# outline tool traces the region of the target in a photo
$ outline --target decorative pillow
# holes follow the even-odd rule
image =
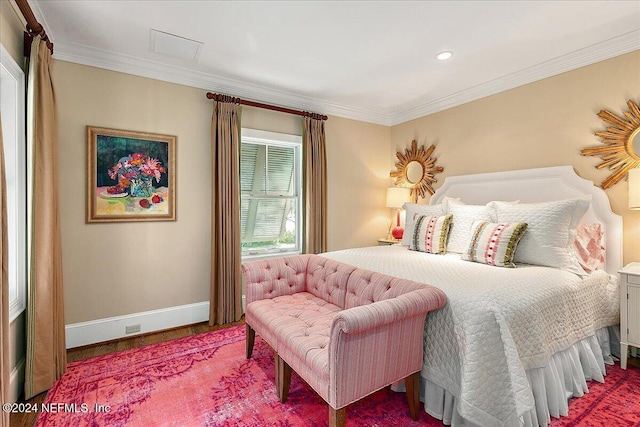
[[[577,226],[589,207],[590,202],[590,198],[578,198],[542,203],[517,204],[502,202],[491,202],[487,205],[494,211],[497,222],[503,223],[523,222],[528,224],[527,232],[520,242],[514,259],[515,263],[524,263],[558,268],[582,275],[586,274],[578,262],[573,247]]]
[[[462,259],[501,267],[515,267],[513,261],[518,243],[524,235],[527,229],[527,223],[493,223],[486,221],[473,221],[471,228],[471,239],[467,246],[467,250],[462,254]]]
[[[416,214],[414,221],[414,229],[411,237],[411,241],[409,246],[409,250],[419,251],[434,254],[441,254],[446,252],[446,244],[452,216],[451,215],[439,216],[429,216]]]
[[[579,263],[585,272],[589,273],[599,269],[603,269],[605,260],[605,248],[602,243],[602,233],[601,224],[597,223],[584,223],[578,225],[576,229],[576,237],[573,245]]]
[[[401,244],[408,247],[411,243],[413,232],[414,217],[417,215],[438,216],[444,214],[442,205],[429,205],[409,203],[405,203],[403,206],[406,212],[405,223],[405,229]]]
[[[455,198],[445,197],[442,204],[443,208],[443,213],[453,215],[449,240],[447,244],[447,252],[463,253],[467,250],[471,236],[471,228],[472,224],[475,220],[488,221],[493,221],[490,216],[491,212],[486,205],[469,205]]]

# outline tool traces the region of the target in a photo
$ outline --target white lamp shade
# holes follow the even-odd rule
[[[629,209],[636,210],[640,210],[640,168],[629,169],[628,176],[628,197]]]
[[[401,208],[404,204],[406,202],[410,201],[410,189],[403,187],[391,187],[387,189],[386,207],[391,208]]]

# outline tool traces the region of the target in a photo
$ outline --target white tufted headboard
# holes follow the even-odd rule
[[[515,200],[525,203],[545,202],[590,195],[592,199],[591,207],[582,220],[583,223],[597,222],[602,224],[606,249],[605,262],[606,272],[615,275],[622,266],[622,218],[611,210],[610,202],[605,192],[590,181],[579,177],[571,166],[552,167],[447,177],[442,185],[430,199],[430,204],[439,204],[445,196],[459,198],[464,202],[470,204],[484,204],[494,200],[510,201]]]

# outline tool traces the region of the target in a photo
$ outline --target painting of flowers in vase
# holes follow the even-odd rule
[[[175,220],[175,151],[176,137],[174,136],[87,126],[88,157],[87,162],[87,222],[166,221]]]

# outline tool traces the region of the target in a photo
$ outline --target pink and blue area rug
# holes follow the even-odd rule
[[[292,377],[288,401],[281,405],[275,391],[273,351],[257,336],[252,359],[245,359],[244,325],[230,328],[71,363],[62,377],[49,392],[36,423],[37,427],[54,426],[156,426],[277,427],[328,426],[328,409],[326,403],[294,373]],[[552,426],[640,426],[640,369],[634,368],[622,372],[617,365],[609,368],[605,384],[590,383],[590,393],[570,403],[570,416],[553,422]],[[410,419],[405,394],[392,392],[387,388],[347,407],[347,426],[442,426],[441,422],[422,412],[419,422]]]

